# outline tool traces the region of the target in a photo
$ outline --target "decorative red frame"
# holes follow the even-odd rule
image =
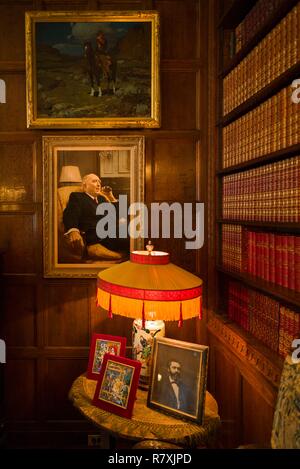
[[[127,418],[131,418],[138,384],[141,367],[141,362],[123,357],[107,354],[105,354],[99,376],[93,401],[93,405],[94,405],[107,411]],[[116,377],[127,369],[127,377],[123,376],[121,380]],[[126,391],[123,395],[120,386],[123,384]],[[120,387],[118,391],[115,390],[116,386]],[[115,398],[115,402],[111,400]],[[113,394],[119,392],[119,394]]]
[[[90,349],[88,365],[87,374],[87,378],[91,379],[98,380],[100,373],[102,365],[101,364],[98,372],[94,371],[94,366],[95,352],[97,341],[110,342],[115,342],[117,347],[119,346],[119,350],[115,350],[115,355],[121,356],[125,356],[126,344],[127,339],[124,337],[109,335],[103,334],[99,334],[93,333],[92,338]],[[108,352],[104,352],[103,355]]]

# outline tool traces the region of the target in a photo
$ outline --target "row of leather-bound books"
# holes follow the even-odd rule
[[[235,28],[235,53],[236,53],[248,44],[262,27],[270,20],[286,0],[258,0],[250,11],[245,17],[241,23]]]
[[[295,89],[289,85],[254,109],[223,128],[222,137],[222,167],[225,168],[252,160],[300,143],[300,104],[294,98]]]
[[[227,303],[227,317],[232,320],[278,354],[284,356],[290,352],[293,340],[299,337],[300,329],[300,315],[280,303],[274,299],[255,290],[246,287],[235,281],[229,281],[227,286],[228,290]]]
[[[250,275],[287,288],[300,292],[300,235],[284,234],[280,234],[269,232],[257,231],[238,225],[223,224],[222,227],[222,266],[230,271],[240,273],[245,273]]]
[[[287,70],[299,62],[300,58],[300,1],[251,51],[223,80],[223,115],[227,114],[273,81]]]
[[[222,215],[223,219],[228,220],[282,222],[300,222],[300,155],[290,158],[241,172],[227,175],[222,178]]]

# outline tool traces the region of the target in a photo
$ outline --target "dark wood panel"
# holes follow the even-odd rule
[[[141,0],[135,0],[131,1],[125,0],[98,0],[97,5],[99,9],[112,10],[137,10],[145,8],[145,1]]]
[[[211,368],[210,372],[214,375],[213,379],[214,383],[212,392],[218,403],[219,409],[219,414],[221,418],[222,426],[222,443],[224,447],[236,447],[240,441],[240,436],[239,432],[240,428],[241,390],[241,377],[238,369],[229,357],[225,355],[221,348],[215,345],[214,341],[210,340],[210,346],[211,359],[210,364]]]
[[[91,301],[91,333],[96,333],[109,334],[123,336],[127,338],[127,345],[131,347],[132,341],[132,326],[133,320],[129,318],[122,317],[118,315],[113,315],[112,319],[108,318],[108,312],[101,308],[96,306],[96,301]],[[96,285],[93,291],[94,293],[96,290]]]
[[[166,322],[166,337],[190,342],[197,343],[197,331],[199,327],[199,319],[192,319],[188,320],[185,320],[182,327],[178,327],[178,321],[170,321]]]
[[[81,417],[68,400],[68,392],[74,379],[86,369],[91,333],[96,332],[126,336],[128,343],[127,355],[130,356],[132,320],[116,316],[108,320],[107,313],[96,307],[96,280],[42,279],[42,272],[42,158],[41,138],[49,133],[48,129],[26,130],[24,10],[100,10],[123,10],[158,9],[161,14],[162,97],[163,124],[160,130],[142,129],[138,132],[146,137],[146,201],[193,202],[196,198],[196,163],[200,134],[197,124],[199,91],[201,61],[200,53],[199,0],[111,0],[77,0],[70,2],[63,0],[1,1],[0,36],[0,71],[7,84],[7,103],[0,107],[0,173],[0,187],[11,184],[26,187],[19,199],[7,190],[0,201],[0,244],[7,248],[4,265],[8,284],[5,319],[7,336],[10,342],[9,362],[20,364],[15,371],[23,373],[15,382],[12,370],[7,381],[8,424],[20,441],[29,447],[34,438],[33,434],[41,429],[48,435],[52,432],[66,432],[65,423],[72,423],[77,430]],[[183,240],[161,240],[157,248],[171,251],[172,261],[191,271],[195,270],[195,251],[186,251]],[[199,335],[199,320],[189,320],[179,329],[176,321],[167,324],[167,336],[194,342]],[[94,131],[70,129],[62,133],[77,135],[119,135],[119,130],[98,129]],[[23,396],[23,376],[26,381],[24,403],[20,398],[20,388]],[[22,441],[22,435],[30,427],[32,435]],[[136,134],[136,130],[121,130],[125,134]],[[38,422],[30,422],[37,417]]]
[[[191,0],[158,0],[153,2],[153,9],[158,10],[161,17],[161,55],[163,59],[178,58],[176,59],[187,58],[195,58],[199,56],[199,7],[198,2]]]
[[[0,213],[0,222],[1,226],[0,235],[0,246],[4,249],[3,262],[3,273],[34,273],[36,269],[35,248],[35,232],[34,228],[35,220],[35,215],[3,214]]]
[[[12,144],[1,143],[0,146],[0,202],[33,202],[34,198],[34,178],[35,156],[35,145],[18,143]]]
[[[89,290],[87,285],[81,285],[74,281],[73,285],[68,284],[68,286],[61,283],[56,283],[48,286],[44,293],[45,309],[45,329],[46,345],[51,346],[89,346],[89,328],[90,306],[90,301],[95,301],[95,298],[89,298]]]
[[[0,61],[0,73],[11,74],[25,74],[25,70],[26,66],[24,61]]]
[[[28,285],[6,285],[6,286],[3,292],[3,338],[9,346],[35,346],[36,344],[37,333],[36,314],[36,300],[35,287]]]
[[[185,129],[192,129],[196,128],[196,112],[197,102],[195,98],[196,90],[196,84],[197,74],[192,72],[168,71],[161,71],[162,103],[162,124],[164,128],[184,130]]]
[[[81,418],[79,413],[68,399],[68,394],[74,380],[87,369],[87,360],[79,359],[49,359],[46,364],[47,368],[44,384],[44,392],[45,418],[48,420],[67,420],[71,419],[78,420]]]
[[[38,6],[39,9],[48,10],[61,10],[65,11],[70,10],[76,11],[78,9],[85,9],[87,5],[88,0],[74,0],[70,3],[63,0],[37,0]]]
[[[157,239],[152,239],[153,244],[155,245],[155,249],[171,253],[170,254],[170,258],[173,263],[191,272],[196,273],[196,251],[191,249],[186,249],[185,244],[187,239],[174,239],[172,234],[174,230],[171,230],[171,239],[166,238],[166,239],[161,238],[156,240]]]
[[[25,11],[34,9],[34,1],[19,2],[14,2],[8,1],[0,5],[0,16],[1,20],[0,37],[0,55],[1,61],[25,61],[25,43],[24,39],[25,35]]]
[[[2,76],[6,83],[6,104],[0,105],[0,127],[1,131],[17,131],[26,129],[26,104],[25,81],[25,75],[8,74]]]
[[[245,444],[249,443],[253,443],[264,446],[270,445],[271,433],[273,420],[274,408],[267,404],[261,394],[257,392],[256,388],[254,387],[245,380],[243,380],[243,408],[242,412],[243,418],[243,441]]]
[[[195,188],[196,177],[195,172],[196,156],[195,143],[191,141],[173,138],[175,139],[157,139],[154,143],[154,148],[155,156],[153,176],[153,201],[178,201],[185,202],[194,201],[196,197]]]
[[[5,386],[5,414],[7,419],[12,420],[32,420],[36,418],[37,412],[36,379],[36,360],[9,359],[5,366],[4,380]]]

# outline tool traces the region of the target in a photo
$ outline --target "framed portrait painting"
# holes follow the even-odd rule
[[[150,384],[147,405],[154,408],[180,418],[194,421],[200,424],[203,424],[207,375],[208,353],[209,348],[207,346],[161,337],[154,339],[153,359]]]
[[[59,135],[43,137],[43,233],[44,277],[96,277],[100,270],[127,260],[131,251],[142,247],[142,240],[137,230],[133,236],[130,222],[134,216],[127,214],[130,206],[144,201],[144,138],[139,136],[66,136]]]
[[[104,356],[99,378],[93,400],[94,405],[110,412],[115,413],[123,417],[131,418],[133,409],[134,402],[138,385],[141,363],[137,361],[122,357],[118,357],[107,353]]]
[[[90,349],[88,367],[87,374],[87,378],[92,379],[98,380],[103,360],[105,353],[109,353],[112,355],[121,356],[125,356],[126,342],[126,337],[115,336],[103,334],[99,334],[93,333]]]
[[[26,82],[27,104],[27,127],[32,128],[151,128],[160,127],[159,48],[159,17],[156,11],[129,11],[119,12],[101,11],[93,12],[47,11],[26,12]]]

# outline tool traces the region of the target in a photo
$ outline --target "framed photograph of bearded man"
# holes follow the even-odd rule
[[[159,46],[159,20],[158,11],[104,11],[90,12],[50,11],[26,12],[26,83],[27,105],[27,128],[154,128],[160,126]]]
[[[129,259],[130,251],[144,247],[141,237],[143,220],[136,208],[135,203],[144,203],[144,137],[131,135],[123,136],[58,135],[43,137],[43,237],[44,277],[96,277],[100,270]],[[129,215],[129,207],[132,211]]]
[[[158,410],[182,419],[194,421],[203,426],[204,417],[209,347],[203,345],[162,337],[156,337],[154,342],[152,368],[151,373],[150,386],[148,394],[147,405]]]

